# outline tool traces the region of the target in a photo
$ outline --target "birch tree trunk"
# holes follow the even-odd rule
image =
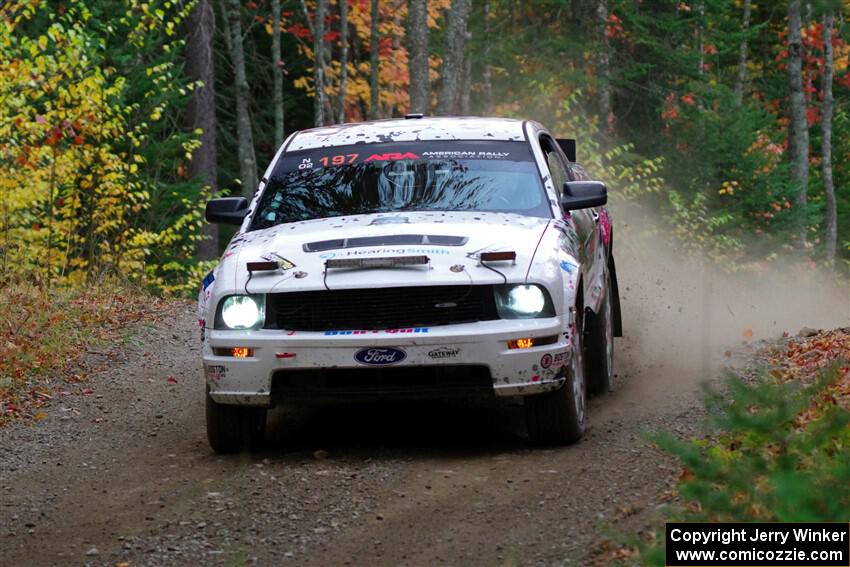
[[[829,262],[834,262],[836,253],[837,229],[837,211],[832,166],[832,123],[834,108],[833,92],[832,91],[834,58],[832,40],[834,17],[831,13],[826,13],[823,18],[824,63],[823,88],[822,137],[822,175],[826,201],[826,257]]]
[[[429,54],[428,43],[429,32],[427,23],[428,17],[428,0],[410,0],[409,7],[410,69],[410,113],[427,113],[430,106]]]
[[[272,51],[273,73],[273,96],[274,118],[274,130],[275,148],[279,148],[282,144],[284,140],[284,112],[283,89],[283,71],[281,59],[281,36],[280,27],[281,13],[280,0],[272,0]]]
[[[337,123],[343,123],[346,121],[345,102],[346,98],[349,45],[348,0],[339,0],[340,4],[340,25],[341,57],[340,80],[337,115]]]
[[[315,20],[313,26],[314,48],[314,86],[315,90],[314,105],[314,122],[315,126],[322,126],[325,122],[325,118],[324,114],[325,108],[324,48],[325,18],[327,0],[317,0],[316,5]]]
[[[790,0],[788,7],[789,37],[789,52],[788,73],[790,108],[789,143],[791,166],[791,180],[797,184],[798,192],[796,202],[799,212],[799,243],[804,246],[806,242],[806,218],[809,141],[805,97],[803,89],[802,72],[802,45],[800,0]]]
[[[742,23],[742,32],[744,35],[741,41],[739,52],[738,68],[734,88],[734,95],[736,107],[742,107],[744,91],[747,74],[748,46],[749,23],[751,10],[751,0],[744,0],[744,11]]]
[[[193,152],[189,167],[189,175],[193,178],[199,178],[210,189],[211,197],[215,197],[217,190],[216,113],[215,104],[215,81],[213,44],[215,29],[215,13],[209,0],[199,0],[190,13],[186,26],[187,35],[185,70],[191,81],[199,81],[203,84],[195,89],[187,108],[187,125],[191,130],[201,129],[201,146]],[[211,223],[205,223],[203,229],[204,239],[199,242],[197,248],[198,257],[202,260],[209,260],[218,257],[218,225]]]
[[[464,60],[462,77],[460,85],[460,89],[458,107],[459,113],[464,116],[469,114],[470,95],[472,75],[471,62],[472,57],[464,55]],[[468,32],[466,39],[467,44],[471,39],[471,32]]]
[[[600,47],[598,57],[599,103],[599,110],[606,131],[610,130],[612,125],[611,106],[610,61],[610,43],[607,34],[607,24],[609,15],[607,5],[607,0],[599,0],[597,11],[597,18],[600,31]]]
[[[379,16],[379,9],[378,0],[371,0],[370,44],[370,114],[369,118],[373,120],[379,118],[379,38],[378,34]]]
[[[236,94],[238,152],[242,193],[247,199],[252,196],[258,185],[251,119],[249,109],[250,90],[247,82],[242,34],[240,6],[240,0],[229,0],[229,8],[227,16],[230,39],[228,45],[234,69]]]
[[[492,68],[490,64],[491,50],[489,38],[491,33],[490,22],[490,0],[484,0],[483,9],[483,19],[484,17],[483,27],[485,40],[483,53],[484,63],[482,72],[482,76],[484,100],[484,113],[487,115],[492,114],[493,110],[492,73]]]
[[[447,43],[442,72],[443,84],[438,105],[438,114],[443,115],[453,114],[458,111],[464,66],[464,55],[468,16],[471,8],[471,0],[453,0],[448,16],[447,29]]]

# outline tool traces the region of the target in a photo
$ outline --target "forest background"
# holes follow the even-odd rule
[[[265,166],[289,132],[317,125],[402,116],[407,113],[516,116],[539,119],[559,136],[579,139],[579,160],[609,185],[612,199],[630,202],[663,218],[663,231],[683,249],[711,257],[727,269],[756,269],[790,255],[810,265],[845,266],[850,256],[850,80],[846,21],[850,2],[719,0],[546,0],[526,3],[513,0],[194,0],[16,1],[2,5],[0,38],[0,283],[35,282],[42,286],[78,287],[115,275],[160,294],[192,294],[230,235],[202,222],[202,208],[211,195],[251,195]]]
[[[0,426],[16,418],[43,420],[51,399],[67,385],[86,381],[72,363],[93,346],[126,341],[130,322],[146,321],[163,303],[150,295],[193,296],[233,232],[203,222],[203,207],[213,195],[253,195],[263,169],[290,132],[315,126],[420,113],[435,115],[492,115],[538,119],[558,136],[577,138],[579,159],[610,191],[618,234],[618,258],[643,247],[644,258],[676,250],[672,265],[687,272],[679,257],[696,257],[703,275],[718,269],[766,279],[776,274],[814,295],[808,280],[846,277],[850,251],[850,0],[542,0],[528,3],[516,0],[8,0],[0,4]],[[850,367],[830,365],[850,355],[847,330],[815,335],[794,344],[756,392],[734,387],[717,443],[658,441],[683,462],[682,493],[693,506],[689,519],[846,520],[850,482]],[[796,378],[831,368],[827,376],[800,395]],[[611,548],[601,560],[634,558],[640,545]],[[664,564],[659,542],[644,555],[649,563]],[[750,489],[757,473],[767,480]]]

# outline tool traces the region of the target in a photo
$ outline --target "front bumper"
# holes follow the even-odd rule
[[[392,369],[404,386],[404,369],[408,368],[412,376],[444,366],[448,379],[465,366],[476,373],[488,372],[492,382],[491,393],[501,396],[529,395],[558,388],[564,381],[562,370],[570,358],[570,331],[560,316],[546,319],[489,321],[427,328],[372,331],[301,332],[272,330],[237,331],[206,330],[203,359],[206,380],[212,399],[218,403],[269,406],[278,401],[287,401],[286,396],[274,391],[277,383],[273,377],[286,373],[310,376],[320,369],[329,369],[344,375],[344,369],[357,369],[361,375],[364,368]],[[355,354],[368,347],[400,349],[406,355],[400,362],[374,367],[355,360]],[[528,338],[557,337],[553,343],[524,349],[508,349],[508,340]],[[252,356],[244,358],[216,355],[232,347],[247,347],[253,350]]]

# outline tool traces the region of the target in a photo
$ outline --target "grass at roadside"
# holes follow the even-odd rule
[[[136,289],[114,284],[103,284],[93,287],[71,290],[64,289],[50,290],[29,285],[12,284],[0,286],[0,426],[17,418],[39,420],[46,415],[44,409],[58,392],[63,392],[68,385],[85,382],[85,372],[79,369],[80,358],[88,351],[121,343],[129,336],[128,327],[145,320],[154,320],[161,309],[163,301]]]
[[[659,448],[676,458],[682,467],[673,504],[663,511],[664,520],[696,522],[739,521],[781,522],[786,521],[817,522],[846,522],[850,501],[850,337],[850,329],[839,329],[792,340],[760,353],[767,367],[756,380],[731,377],[722,392],[709,393],[706,401],[712,417],[712,433],[702,438],[683,441],[666,432],[654,437]],[[593,558],[593,565],[664,565],[663,525],[659,524],[654,532],[618,545],[607,542]]]

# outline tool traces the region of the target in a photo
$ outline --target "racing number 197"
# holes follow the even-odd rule
[[[350,164],[354,163],[359,155],[357,152],[352,154],[336,155],[329,157],[326,156],[319,159],[318,161],[322,163],[324,167],[328,167],[330,165],[338,166],[339,165]]]

